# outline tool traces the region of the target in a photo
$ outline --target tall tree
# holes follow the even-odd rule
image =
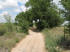
[[[69,35],[70,33],[70,0],[61,0],[61,2],[65,9],[65,15],[66,19],[68,22],[68,26],[67,27],[69,28],[68,32],[69,30]]]
[[[6,23],[8,30],[8,32],[13,32],[14,28],[13,30],[13,25],[12,20],[10,15],[4,15],[5,21],[6,19]]]
[[[39,23],[37,23],[37,27],[41,28],[43,26],[43,27],[54,27],[54,26],[58,26],[61,23],[61,18],[58,11],[57,6],[55,6],[55,4],[53,3],[53,0],[29,0],[26,4],[27,7],[31,7],[32,12],[34,14],[33,18],[35,20],[39,19],[40,20]],[[41,25],[42,25],[42,26]],[[41,26],[41,27],[40,26]]]
[[[26,5],[24,6],[29,7],[31,8],[25,12],[23,12],[17,15],[16,18],[16,22],[17,20],[19,25],[20,23],[20,26],[25,27],[23,26],[28,27],[27,26],[30,27],[28,26],[32,25],[33,22],[31,21],[35,20],[35,22],[37,29],[41,30],[47,27],[53,27],[57,26],[61,24],[61,19],[62,19],[59,14],[59,13],[57,8],[58,7],[53,4],[53,0],[29,0],[26,4]],[[25,25],[23,24],[26,24],[26,26]],[[27,22],[28,23],[26,23],[26,22]],[[29,25],[27,25],[27,24],[28,24]]]

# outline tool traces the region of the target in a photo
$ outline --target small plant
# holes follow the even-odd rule
[[[16,43],[20,42],[19,41],[19,39],[17,38],[15,38]]]

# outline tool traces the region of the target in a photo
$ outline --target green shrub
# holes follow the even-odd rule
[[[0,26],[0,36],[5,34],[6,32],[6,27],[2,26]]]
[[[28,34],[28,29],[27,28],[29,27],[22,27],[22,32],[23,32],[27,34]]]

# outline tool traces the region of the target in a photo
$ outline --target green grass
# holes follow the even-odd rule
[[[45,41],[46,49],[48,49],[48,52],[60,52],[60,49],[58,47],[59,40],[63,33],[63,27],[55,27],[57,28],[49,29],[45,29],[44,28],[43,33],[45,37]]]

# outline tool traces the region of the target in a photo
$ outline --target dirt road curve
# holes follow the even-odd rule
[[[29,32],[30,35],[29,35],[19,43],[16,45],[17,46],[10,51],[12,52],[47,52],[45,50],[45,46],[44,39],[41,33],[31,31],[30,29]]]

